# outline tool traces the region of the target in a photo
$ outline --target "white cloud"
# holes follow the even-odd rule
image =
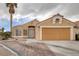
[[[79,3],[57,3],[59,4],[55,3],[18,3],[18,7],[15,9],[16,11],[14,15],[15,16],[13,17],[18,19],[22,17],[28,17],[32,19],[36,18],[40,20],[43,20],[52,16],[57,13],[61,13],[59,14],[63,15],[68,18],[71,19],[74,19],[75,16],[75,19],[78,19],[79,19],[79,16],[76,15],[79,15]],[[9,18],[9,14],[8,9],[4,3],[0,3],[0,17],[5,18]],[[75,22],[76,20],[74,20]],[[73,21],[73,20],[72,20],[72,21]]]

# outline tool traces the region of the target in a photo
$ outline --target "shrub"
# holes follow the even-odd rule
[[[0,36],[2,37],[2,40],[6,40],[11,37],[11,33],[9,32],[0,32]]]

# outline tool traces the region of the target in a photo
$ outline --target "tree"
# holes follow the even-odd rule
[[[10,8],[9,9],[10,19],[10,26],[11,36],[12,38],[12,23],[13,15],[15,12],[15,8],[17,8],[17,3],[6,3],[6,7]]]
[[[2,32],[4,32],[4,28],[2,28]]]

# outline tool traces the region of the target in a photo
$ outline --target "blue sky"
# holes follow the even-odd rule
[[[0,19],[0,27],[4,27],[5,29],[5,31],[10,31],[10,20],[5,18],[1,18],[3,19]],[[32,19],[25,17],[27,18],[22,18],[18,19],[14,18],[16,19],[13,19],[13,26],[21,25],[28,22],[32,20]]]

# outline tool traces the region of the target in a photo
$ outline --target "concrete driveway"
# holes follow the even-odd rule
[[[42,43],[35,43],[37,42],[33,43],[29,43],[25,41],[21,41],[13,40],[15,41],[11,40],[13,41],[9,40],[11,41],[1,41],[0,43],[2,46],[3,48],[4,46],[7,47],[3,49],[8,49],[7,50],[11,52],[7,53],[6,52],[8,51],[4,51],[4,50],[3,51],[0,55],[3,55],[4,57],[3,52],[7,57],[7,55],[11,56],[13,54],[17,56],[54,56],[55,54],[50,50],[46,44]],[[0,51],[1,53],[1,49]],[[0,48],[1,48],[1,47],[0,46]],[[12,53],[12,54],[11,55],[11,53]]]
[[[46,43],[51,50],[55,52],[57,52],[63,55],[68,56],[79,56],[79,42],[77,41],[62,41],[58,42],[54,41],[55,42],[46,42]],[[57,54],[56,53],[56,55],[57,55]]]
[[[28,40],[28,42],[38,42],[45,43],[49,48],[49,49],[53,51],[55,55],[60,56],[79,56],[79,41],[40,41],[34,40],[36,41],[32,40]]]
[[[42,41],[34,40],[30,39],[29,41],[29,38],[26,42],[26,40],[17,40],[3,41],[0,42],[1,47],[0,48],[1,49],[0,52],[1,52],[0,55],[1,55],[5,56],[4,55],[8,56],[6,55],[12,56],[10,55],[23,56],[79,56],[79,42],[77,41]]]

